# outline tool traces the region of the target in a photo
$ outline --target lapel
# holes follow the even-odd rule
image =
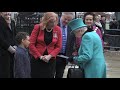
[[[14,27],[11,19],[11,25],[10,23],[11,28],[10,28],[12,32],[14,29]]]
[[[7,29],[11,34],[12,32],[12,25],[10,23],[11,28],[9,27],[6,21],[5,20],[5,24]]]
[[[11,23],[9,27],[8,25],[8,28],[11,32],[12,30],[12,28]]]
[[[41,44],[46,45],[45,41],[44,40],[44,30],[41,29],[38,36],[40,37],[38,37],[40,40],[41,42],[42,40]]]
[[[13,31],[11,30],[13,30],[11,25],[10,24],[11,28],[7,25],[7,29],[12,35]]]

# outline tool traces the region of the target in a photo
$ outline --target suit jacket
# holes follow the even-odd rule
[[[48,45],[45,44],[44,37],[44,30],[41,29],[41,24],[36,24],[38,25],[35,25],[30,37],[30,47],[29,45],[30,52],[36,59],[43,55],[46,49],[47,49],[48,53],[49,54],[50,54],[54,57],[56,57],[59,52],[60,52],[62,45],[62,39],[61,30],[59,26],[55,26],[53,29],[53,37],[52,42]]]
[[[72,54],[75,50],[75,43],[76,39],[74,33],[71,33],[71,30],[69,26],[67,28],[67,37],[66,50],[65,49],[66,53],[66,56],[71,56]],[[60,26],[60,23],[57,25]]]
[[[15,24],[12,20],[11,23],[11,29],[9,28],[4,18],[1,16],[0,19],[0,53],[4,54],[2,53],[6,52],[10,45],[12,46],[15,45],[15,34],[16,36]]]
[[[79,65],[84,69],[85,77],[86,78],[105,78],[106,76],[106,68],[105,59],[104,57],[102,44],[101,40],[98,34],[94,31],[90,32],[88,32],[83,35],[80,48],[79,47],[78,55],[80,55],[73,58],[73,59],[77,61],[78,61]]]
[[[100,20],[100,21],[102,25],[104,31],[105,29],[105,21]]]
[[[30,64],[30,60],[27,49],[25,48],[21,48],[23,47],[18,46],[16,50],[16,52],[14,56],[15,60],[14,61],[14,77],[17,78],[30,78],[31,76],[30,77],[31,69]]]

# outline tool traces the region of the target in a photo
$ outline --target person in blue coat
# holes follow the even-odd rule
[[[86,27],[88,26],[84,24],[82,19],[80,17],[79,19],[75,19],[71,21],[68,25],[70,26],[76,37],[81,37],[82,35],[82,39],[80,47],[78,52],[78,56],[72,56],[68,58],[68,61],[71,62],[77,62],[77,64],[83,68],[84,72],[84,77],[87,78],[106,78],[106,64],[103,52],[101,39],[100,38],[96,32],[89,28]]]

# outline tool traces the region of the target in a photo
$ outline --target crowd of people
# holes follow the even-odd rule
[[[87,78],[106,78],[106,67],[104,55],[103,50],[104,44],[103,35],[105,27],[105,21],[104,23],[105,18],[106,17],[102,16],[101,19],[99,15],[95,15],[94,13],[90,12],[85,13],[83,18],[75,18],[75,13],[73,12],[62,12],[62,14],[60,18],[56,13],[52,12],[46,12],[42,18],[42,19],[39,24],[36,24],[33,29],[31,35],[30,35],[26,32],[20,32],[16,33],[16,30],[14,21],[10,18],[11,12],[1,12],[0,15],[0,78],[62,78],[64,73],[65,68],[68,63],[75,63],[77,62],[79,66],[81,66],[84,71],[84,77]],[[69,58],[67,59],[57,56],[60,55],[68,56]]]

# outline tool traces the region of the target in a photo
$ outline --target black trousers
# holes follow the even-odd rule
[[[14,78],[14,69],[13,71],[14,67],[14,54],[10,54],[10,78]]]
[[[58,57],[56,59],[56,71],[55,78],[62,78],[63,76],[66,65],[67,64],[66,59]]]
[[[37,60],[36,61],[33,57],[31,60],[31,77],[34,78],[54,78],[55,71],[56,61],[56,60],[51,59],[53,60],[51,60],[47,63],[39,59]]]
[[[4,53],[6,54],[1,54],[0,57],[0,78],[10,78],[10,57],[9,53]]]

